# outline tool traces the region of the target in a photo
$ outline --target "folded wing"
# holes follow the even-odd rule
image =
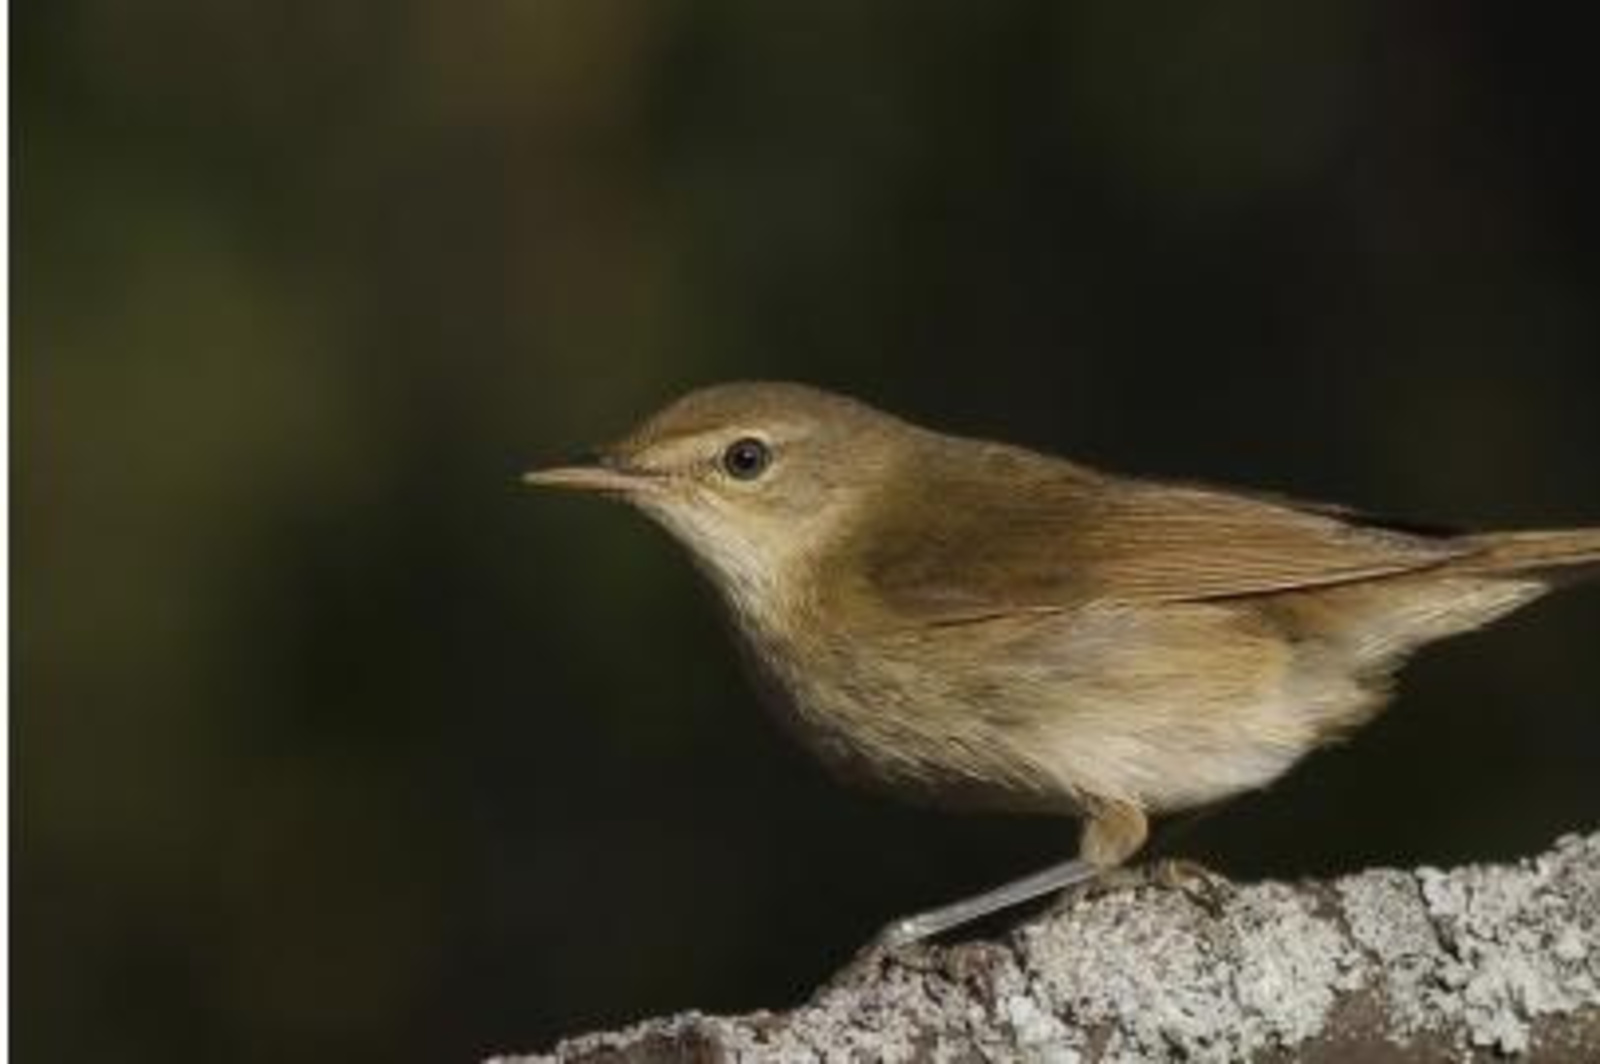
[[[1420,531],[1337,509],[1209,488],[1106,477],[1054,460],[1008,452],[1013,491],[995,492],[996,456],[970,474],[946,476],[920,505],[892,507],[894,513],[915,515],[901,530],[883,529],[861,541],[873,545],[860,568],[872,593],[892,612],[926,623],[961,623],[1017,613],[1051,611],[1091,602],[1146,604],[1230,599],[1364,581],[1433,568],[1480,550],[1470,537]]]

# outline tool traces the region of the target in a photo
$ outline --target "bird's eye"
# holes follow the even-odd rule
[[[722,456],[722,464],[728,475],[741,480],[751,480],[761,475],[770,464],[771,454],[769,447],[762,441],[754,438],[746,437],[735,441],[726,448]]]

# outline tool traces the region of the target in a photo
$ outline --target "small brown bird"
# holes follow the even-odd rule
[[[1078,856],[1011,884],[889,925],[881,939],[905,943],[1094,876],[1131,858],[1146,840],[1148,818],[1212,804],[1271,782],[1309,752],[1369,720],[1389,698],[1392,672],[1420,645],[1493,622],[1572,575],[1600,570],[1600,529],[1506,533],[1446,533],[1372,518],[1344,509],[1225,489],[1125,478],[1013,446],[933,432],[840,396],[796,384],[736,383],[695,391],[656,414],[591,464],[530,472],[527,482],[611,494],[639,508],[684,544],[723,596],[742,635],[776,691],[789,728],[839,775],[905,796],[958,806],[1067,814],[1083,822]]]

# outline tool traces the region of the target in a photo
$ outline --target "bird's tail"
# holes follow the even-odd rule
[[[1600,528],[1479,534],[1471,538],[1480,549],[1451,566],[1458,571],[1487,575],[1527,575],[1553,583],[1600,576]]]
[[[1348,616],[1357,619],[1349,628],[1358,661],[1384,676],[1408,654],[1428,642],[1482,627],[1541,597],[1553,588],[1580,578],[1600,576],[1600,528],[1568,530],[1465,534],[1451,540],[1466,550],[1439,568],[1322,593],[1341,597]]]

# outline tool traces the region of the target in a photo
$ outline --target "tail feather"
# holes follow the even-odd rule
[[[1480,549],[1454,565],[1460,571],[1485,574],[1525,574],[1552,581],[1560,581],[1600,576],[1600,527],[1573,530],[1488,533],[1472,536],[1473,543]]]

